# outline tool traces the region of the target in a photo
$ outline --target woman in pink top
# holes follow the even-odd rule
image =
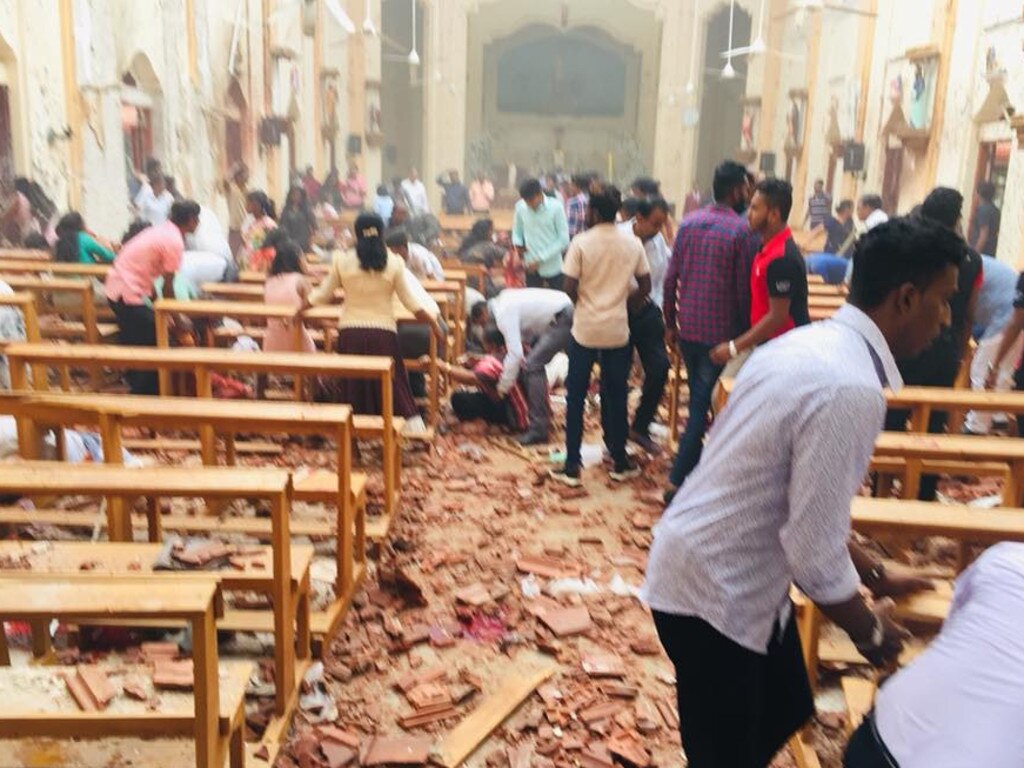
[[[276,246],[276,252],[265,283],[264,294],[265,303],[269,305],[281,305],[293,307],[297,310],[304,306],[310,287],[302,270],[300,249],[292,240],[282,240]],[[293,323],[302,323],[297,317],[295,320],[268,319],[263,345],[264,352],[315,352],[315,347],[312,337],[304,327],[301,330],[301,347],[297,347]]]
[[[242,268],[263,272],[267,271],[274,256],[274,249],[265,245],[268,234],[277,227],[275,207],[273,202],[263,191],[252,191],[247,195],[246,202],[247,218],[243,224],[241,234],[244,247],[244,258]]]

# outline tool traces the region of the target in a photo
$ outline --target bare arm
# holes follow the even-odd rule
[[[563,276],[563,290],[570,298],[574,305],[577,303],[579,296],[579,282],[577,278],[567,276]]]
[[[986,384],[987,388],[994,386],[997,377],[997,373],[1001,366],[1004,359],[1017,340],[1024,328],[1024,308],[1017,308],[1004,330],[1000,344],[991,364]]]

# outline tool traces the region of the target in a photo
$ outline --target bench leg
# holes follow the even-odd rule
[[[287,701],[295,683],[295,614],[291,604],[291,567],[290,563],[291,543],[288,528],[288,517],[290,513],[290,501],[287,494],[283,494],[273,502],[272,514],[273,588],[272,600],[274,613],[275,639],[274,646],[276,695],[275,710],[276,715],[284,715],[287,709]]]
[[[920,460],[912,459],[906,460],[906,468],[905,481],[902,489],[901,498],[905,500],[916,500],[920,489],[920,484],[922,468]]]
[[[225,460],[227,466],[235,466],[237,462],[237,447],[234,433],[228,433],[223,436],[225,449]]]
[[[244,768],[245,758],[244,724],[234,730],[231,734],[229,748],[229,768]]]
[[[203,616],[195,618],[192,623],[193,635],[193,647],[196,766],[200,768],[221,768],[218,763],[219,717],[219,677],[216,624],[212,602]]]
[[[150,497],[147,501],[147,508],[146,512],[147,518],[148,539],[150,543],[158,543],[162,541],[162,524],[160,510],[160,499],[156,497]]]
[[[124,498],[111,496],[106,498],[107,508],[106,512],[108,531],[108,539],[113,542],[131,542],[133,537],[130,513]]]
[[[38,659],[46,656],[50,653],[51,647],[49,628],[50,621],[47,619],[34,619],[29,622],[32,637],[31,641],[33,657]]]
[[[308,578],[300,586],[296,598],[296,657],[302,660],[309,659],[311,655],[311,607],[310,586]]]
[[[11,665],[8,645],[4,626],[4,622],[0,619],[0,666],[6,667]]]

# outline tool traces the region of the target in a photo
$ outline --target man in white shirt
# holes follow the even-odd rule
[[[618,226],[623,231],[635,235],[643,244],[650,270],[652,286],[650,296],[632,298],[629,307],[630,346],[638,355],[645,375],[641,395],[628,438],[653,456],[661,452],[661,446],[650,437],[649,431],[665,388],[670,367],[665,341],[666,330],[661,307],[663,299],[665,277],[672,252],[661,233],[670,211],[667,202],[660,196],[627,200],[623,210],[633,215]]]
[[[857,546],[849,544],[851,499],[861,487],[886,412],[884,389],[903,386],[895,360],[920,354],[950,321],[950,306],[965,248],[963,240],[938,224],[900,218],[875,228],[856,244],[854,281],[848,303],[829,321],[799,328],[756,350],[739,373],[728,404],[713,425],[700,461],[656,525],[642,596],[651,607],[659,636],[676,668],[681,737],[691,768],[762,768],[813,713],[813,701],[788,593],[794,583],[835,623],[848,633],[863,656],[879,667],[898,656],[905,634],[887,615],[892,603],[869,604],[858,590],[862,579],[877,595],[897,593],[895,582]]]
[[[146,175],[139,174],[140,188],[133,202],[140,218],[152,225],[163,224],[169,217],[170,209],[174,202],[174,197],[167,188],[161,165],[154,160],[147,165],[147,171]]]
[[[409,208],[409,212],[412,217],[416,217],[430,213],[430,207],[426,188],[422,181],[418,178],[418,172],[416,168],[411,168],[408,177],[401,182],[401,188],[408,204]]]
[[[882,198],[874,194],[866,194],[861,197],[858,203],[857,214],[866,231],[870,231],[875,227],[889,220],[888,214],[884,211]],[[851,258],[847,266],[844,282],[848,285],[851,284],[854,264]]]
[[[386,233],[386,243],[388,248],[406,262],[406,266],[419,281],[429,280],[438,281],[444,281],[444,270],[436,255],[424,246],[410,241],[407,232],[401,228],[394,228]]]
[[[848,768],[960,768],[967,765],[988,768],[1020,768],[1024,763],[1024,730],[1021,726],[1024,709],[1024,544],[1005,542],[991,547],[957,579],[951,608],[939,635],[911,664],[888,679],[877,694],[874,712],[866,718],[847,746],[844,765]]]
[[[507,352],[503,364],[503,372],[497,389],[502,396],[507,395],[523,370],[523,387],[528,406],[529,429],[517,439],[523,445],[534,445],[549,442],[551,426],[551,415],[545,367],[557,353],[568,349],[573,319],[573,303],[564,292],[552,289],[525,288],[504,290],[488,303],[481,302],[475,305],[470,312],[470,323],[481,328],[493,323],[504,334]],[[529,354],[524,350],[528,344]]]

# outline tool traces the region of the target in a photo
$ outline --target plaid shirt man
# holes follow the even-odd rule
[[[733,338],[749,326],[750,277],[753,261],[760,246],[760,239],[750,230],[746,218],[726,206],[715,204],[687,215],[679,228],[664,285],[664,314],[667,327],[676,327],[679,340],[715,345]]]
[[[588,201],[586,195],[581,192],[566,201],[566,211],[569,235],[571,239],[586,229],[586,213]]]

